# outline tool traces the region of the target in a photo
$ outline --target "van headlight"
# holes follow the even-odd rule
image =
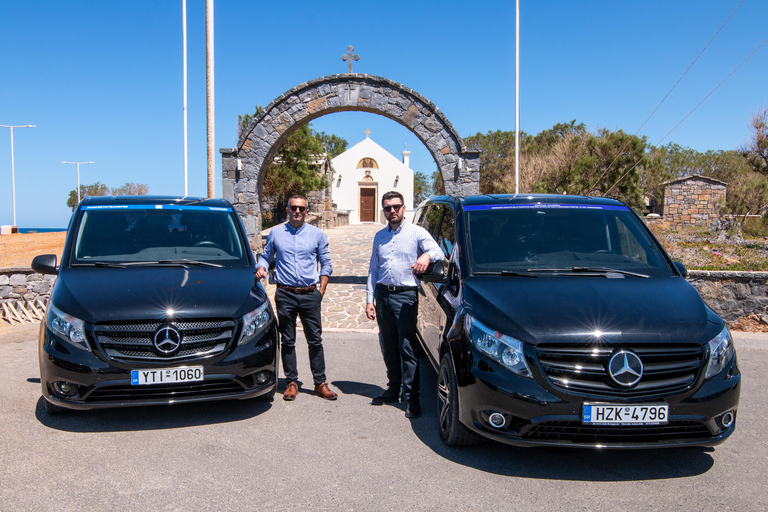
[[[527,364],[523,351],[523,342],[487,327],[467,313],[465,317],[465,329],[472,344],[481,352],[519,376],[533,379],[532,374]]]
[[[241,336],[238,345],[243,345],[251,341],[262,332],[264,331],[269,324],[270,319],[269,302],[265,302],[260,307],[247,314],[243,318],[243,327]]]
[[[725,367],[729,364],[735,355],[735,351],[731,336],[726,326],[714,339],[708,342],[709,358],[705,376],[705,379],[710,379],[723,371]]]
[[[50,303],[48,310],[46,320],[47,327],[61,340],[78,349],[89,352],[91,351],[86,340],[85,333],[85,325],[84,321],[64,313]]]

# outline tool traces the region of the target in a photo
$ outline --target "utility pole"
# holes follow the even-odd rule
[[[184,196],[188,196],[188,130],[187,93],[187,31],[186,0],[182,0],[183,44],[183,134],[184,184]]]
[[[213,0],[206,0],[206,105],[207,127],[207,197],[211,198],[215,197],[215,171],[214,167],[215,163],[215,125],[214,84],[214,19]]]
[[[22,125],[16,126],[4,125],[0,125],[0,127],[5,127],[10,129],[11,157],[12,183],[12,194],[13,216],[13,225],[12,229],[18,229],[17,225],[16,212],[15,180],[14,146],[13,131],[14,128],[29,128],[36,127],[36,125]]]
[[[65,164],[76,164],[77,166],[77,203],[78,205],[81,199],[80,194],[80,165],[83,164],[92,164],[96,163],[92,161],[86,162],[73,162],[63,161],[60,163]]]
[[[519,34],[520,30],[519,15],[519,0],[516,0],[516,12],[515,47],[516,51],[515,64],[515,193],[519,194],[519,137],[520,110],[519,105],[519,52]]]

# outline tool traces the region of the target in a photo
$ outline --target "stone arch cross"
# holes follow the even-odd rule
[[[220,149],[222,156],[222,185],[224,198],[231,202],[244,222],[250,240],[261,230],[261,195],[265,173],[278,149],[291,133],[316,118],[332,113],[346,111],[361,111],[382,115],[399,123],[413,132],[429,150],[441,174],[447,194],[463,196],[479,194],[479,152],[467,149],[462,139],[441,111],[427,99],[415,91],[389,79],[365,74],[342,74],[322,77],[296,86],[276,99],[260,112],[243,132],[236,148]]]

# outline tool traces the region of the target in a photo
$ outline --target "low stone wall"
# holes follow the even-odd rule
[[[50,275],[45,275],[34,272],[31,268],[8,268],[4,269],[0,269],[0,302],[5,302],[13,300],[30,301],[40,298],[47,298],[50,294],[52,286],[56,279],[56,276]]]
[[[0,322],[6,322],[12,324],[41,321],[42,317],[50,296],[51,289],[57,276],[38,274],[30,268],[6,268],[0,270]]]
[[[688,280],[712,309],[722,316],[728,325],[736,329],[768,331],[768,272],[700,271],[690,270]]]

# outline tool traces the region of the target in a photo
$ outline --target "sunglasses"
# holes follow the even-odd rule
[[[307,208],[306,206],[290,205],[289,207],[291,211],[295,211],[304,212]]]
[[[404,205],[402,204],[398,204],[400,205],[388,205],[383,207],[383,210],[388,213],[394,209],[395,211],[399,211]]]

